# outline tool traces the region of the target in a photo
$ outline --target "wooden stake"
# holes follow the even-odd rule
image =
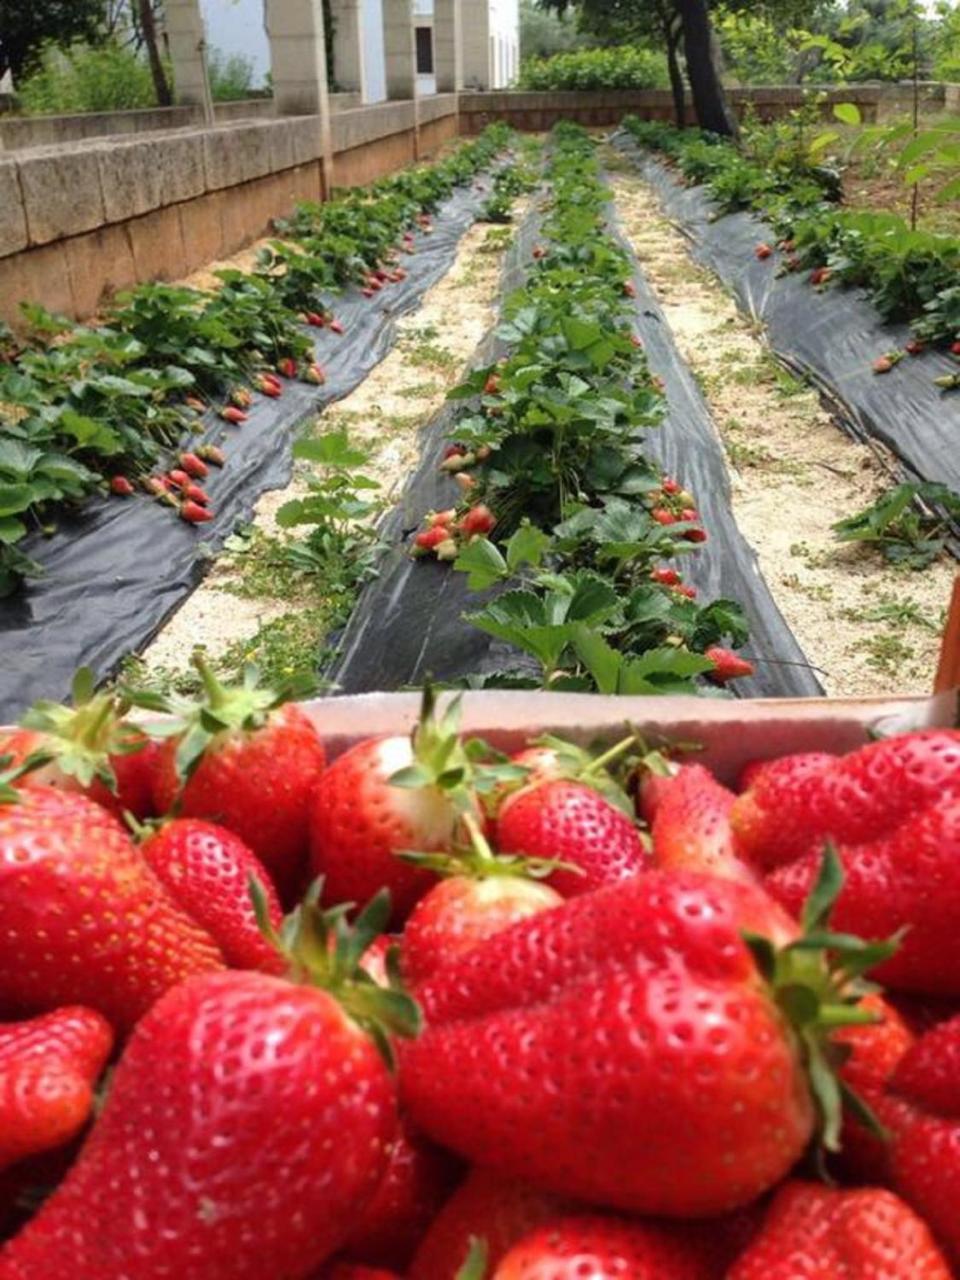
[[[938,670],[934,687],[934,693],[946,692],[955,689],[960,689],[960,575],[955,581],[943,639]]]

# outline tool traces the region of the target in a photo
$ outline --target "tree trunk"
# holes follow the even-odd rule
[[[137,10],[144,43],[146,47],[158,105],[163,106],[171,106],[173,101],[171,89],[160,54],[155,17],[151,0],[138,0]]]
[[[711,25],[705,0],[674,0],[676,10],[682,20],[687,69],[693,99],[700,127],[723,136],[737,137],[738,132],[737,122],[729,108],[714,56]]]
[[[668,22],[665,33],[668,69],[674,105],[676,124],[681,129],[686,127],[686,99],[684,78],[678,55],[679,45],[682,29]]]

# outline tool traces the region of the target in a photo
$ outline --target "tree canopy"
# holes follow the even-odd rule
[[[10,69],[15,78],[20,75],[43,44],[51,41],[63,45],[79,40],[95,41],[103,34],[105,15],[105,0],[3,0],[0,4],[0,76]]]

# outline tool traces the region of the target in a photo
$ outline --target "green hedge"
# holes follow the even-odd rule
[[[589,49],[560,54],[544,59],[529,59],[522,65],[519,85],[522,89],[546,91],[570,90],[645,89],[664,87],[669,83],[665,57],[661,54],[645,48],[625,46],[611,49]]]

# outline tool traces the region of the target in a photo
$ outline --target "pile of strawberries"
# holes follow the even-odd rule
[[[78,675],[72,707],[39,703],[0,744],[0,1239],[0,1280],[581,1280],[948,1280],[960,1248],[960,730],[928,730],[877,741],[844,757],[806,753],[748,765],[734,792],[701,765],[646,753],[633,734],[596,756],[549,736],[506,755],[460,733],[456,701],[440,714],[428,693],[412,735],[368,737],[330,760],[315,718],[255,681],[224,688],[198,657],[204,692],[196,701],[146,691],[96,692],[89,672]]]
[[[199,482],[209,475],[208,464],[223,468],[227,460],[223,449],[213,444],[199,444],[194,450],[180,454],[178,466],[160,474],[140,476],[139,483],[144,491],[162,504],[172,507],[187,524],[196,525],[210,521],[215,513],[208,494]],[[315,362],[300,364],[290,356],[280,360],[276,373],[262,370],[253,378],[256,391],[269,398],[278,398],[284,393],[285,381],[296,379],[317,386],[325,384],[326,376],[321,366]],[[254,397],[253,391],[248,386],[236,386],[231,390],[228,403],[219,411],[219,417],[230,425],[239,427],[248,420]],[[137,487],[127,475],[117,474],[109,479],[110,494],[121,498],[132,497]],[[338,320],[318,313],[309,313],[301,317],[304,323],[327,328],[338,334],[344,334],[343,326]],[[200,397],[190,396],[185,400],[186,407],[199,414],[206,412],[207,406]]]

